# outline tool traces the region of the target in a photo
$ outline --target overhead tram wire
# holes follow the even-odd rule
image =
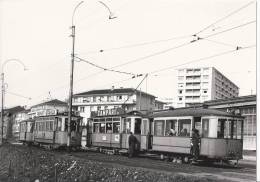
[[[7,91],[5,92],[11,95],[12,95],[23,98],[30,100],[33,99],[31,97],[27,97],[13,92]]]
[[[196,37],[198,38],[197,39],[186,43],[184,44],[178,45],[180,46],[170,48],[159,52],[154,53],[150,55],[135,59],[131,61],[129,61],[125,63],[118,65],[115,66],[110,68],[111,69],[119,67],[125,65],[132,63],[130,62],[135,62],[140,61],[144,59],[146,59],[154,56],[168,52],[172,50],[189,44],[195,42],[199,42],[197,40],[200,40],[204,38],[212,37],[213,36],[230,31],[234,29],[242,27],[250,24],[257,21],[253,20],[255,21],[252,21],[227,29],[220,32],[217,32],[201,38],[201,37],[197,37],[197,36],[198,33],[191,36]],[[101,72],[98,72],[91,74],[76,81],[74,82],[79,82],[88,78],[92,76],[98,75],[99,74],[103,72],[104,71],[99,71]],[[55,89],[55,90],[58,89],[63,88],[67,86],[67,84],[62,86],[61,86]],[[48,93],[47,91],[44,93]],[[43,94],[39,95],[42,96]],[[239,46],[236,47],[239,48]],[[211,26],[213,25],[212,23]],[[38,95],[37,98],[39,97]],[[220,22],[219,20],[218,22]],[[210,27],[209,25],[208,27]],[[201,30],[200,32],[202,32]]]
[[[203,58],[196,59],[186,62],[182,64],[172,66],[156,70],[153,71],[148,73],[148,74],[152,74],[168,70],[178,67],[189,64],[201,61],[210,59],[224,55],[232,53],[240,50],[247,49],[257,46],[255,45],[249,45],[251,46],[242,47],[238,47],[235,49],[219,53],[211,55],[212,56],[201,57]]]
[[[104,71],[108,71],[124,74],[131,75],[132,77],[139,76],[139,74],[136,74],[128,72],[121,71],[115,70],[108,68],[103,67],[98,65],[86,60],[79,57],[75,56],[77,58],[81,61],[85,62],[93,66],[103,70]]]
[[[126,45],[115,47],[102,49],[90,51],[85,54],[88,54],[100,52],[103,52],[114,51],[122,49],[132,48],[148,45],[155,44],[159,43],[166,42],[173,40],[180,39],[184,39],[190,37],[192,37],[192,35],[186,35],[182,36],[172,37],[167,39],[163,39],[151,41],[144,42],[132,44]]]
[[[178,67],[189,64],[205,60],[211,59],[215,57],[218,57],[223,55],[230,54],[239,50],[247,49],[257,46],[255,45],[249,45],[251,46],[242,47],[238,49],[231,50],[223,52],[209,56],[197,59],[192,60],[182,64],[172,66],[156,70],[152,71],[146,74],[150,75],[156,73],[161,72],[172,69]],[[130,79],[126,79],[115,82],[110,83],[105,85],[101,85],[103,86],[112,85],[112,84],[124,82],[132,79],[131,77]],[[101,87],[101,86],[97,86],[99,87],[94,87],[96,88]],[[157,74],[156,76],[158,76]]]
[[[238,9],[237,9],[234,11],[223,17],[219,19],[213,23],[207,26],[201,30],[194,34],[195,35],[197,35],[213,26],[214,25],[222,21],[235,14],[247,7],[254,3],[256,1],[252,1],[243,6]]]

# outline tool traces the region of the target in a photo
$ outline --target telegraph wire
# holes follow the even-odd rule
[[[236,10],[230,13],[222,18],[219,19],[213,23],[207,26],[198,32],[193,35],[197,35],[211,27],[216,24],[226,19],[236,13],[242,10],[250,5],[254,3],[254,1],[252,1],[250,2]]]
[[[235,45],[226,43],[214,40],[205,38],[201,38],[204,40],[218,44],[230,47],[238,47]]]

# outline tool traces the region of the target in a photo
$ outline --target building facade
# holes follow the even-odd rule
[[[250,95],[248,96],[244,96],[226,99],[213,100],[204,102],[203,104],[198,105],[194,105],[194,107],[205,107],[215,109],[217,109],[229,112],[233,112],[237,114],[241,114],[245,119],[244,122],[244,126],[243,139],[244,137],[243,144],[243,149],[246,150],[256,150],[256,128],[257,124],[256,115],[256,95]]]
[[[49,115],[53,114],[58,113],[68,112],[68,103],[55,99],[53,100],[48,101],[32,106],[29,113],[28,112],[29,118],[37,117],[35,116]]]
[[[223,99],[231,98],[233,97],[237,97],[239,93],[239,89],[237,85],[236,85],[216,69],[213,67],[206,67],[202,68],[188,68],[178,69],[178,73],[177,90],[178,90],[177,97],[178,95],[177,102],[177,107],[185,107],[197,103],[201,103],[208,100]]]
[[[93,90],[86,92],[75,94],[73,97],[73,101],[72,103],[74,111],[79,111],[81,116],[83,117],[83,123],[86,123],[88,118],[90,118],[91,111],[97,111],[101,110],[112,109],[122,107],[126,110],[130,111],[133,110],[150,110],[163,109],[164,103],[159,101],[155,100],[156,97],[150,94],[130,88],[121,88],[117,89],[111,88],[113,89]]]

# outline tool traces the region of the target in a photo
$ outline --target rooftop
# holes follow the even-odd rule
[[[213,109],[195,108],[179,108],[177,109],[171,110],[167,110],[156,112],[155,112],[150,116],[153,117],[165,117],[190,116],[198,117],[205,116],[219,116],[236,117],[242,117],[229,113]]]
[[[152,95],[145,92],[140,91],[133,88],[119,88],[117,89],[106,89],[96,90],[92,90],[80,93],[74,94],[74,96],[79,96],[94,95],[98,95],[115,94],[125,94],[134,93],[141,94],[139,93],[153,97],[156,97]]]
[[[57,99],[52,99],[54,100],[47,101],[33,106],[31,107],[35,107],[45,105],[62,105],[67,106],[68,104],[68,103],[61,101]]]

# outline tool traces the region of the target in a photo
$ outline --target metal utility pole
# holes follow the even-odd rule
[[[4,121],[4,117],[3,119],[4,115],[3,113],[4,111],[4,107],[3,109],[4,103],[4,90],[5,92],[4,83],[4,74],[2,71],[1,76],[2,83],[1,86],[2,87],[1,94],[2,92],[1,97],[1,107],[2,105],[1,110],[1,125],[2,123],[1,128],[1,144],[3,144],[3,135]]]
[[[70,83],[69,100],[69,104],[68,121],[68,131],[67,142],[67,146],[70,147],[71,143],[71,124],[72,110],[72,106],[73,88],[73,75],[74,69],[75,51],[75,33],[74,16],[77,9],[84,1],[80,1],[74,9],[72,16],[72,27],[71,25],[72,32],[72,36],[71,34],[72,40],[72,47],[71,60],[70,77]],[[109,11],[109,19],[113,19],[116,18],[112,13],[108,7],[103,2],[99,1],[100,3],[106,7]]]
[[[13,61],[11,62],[16,62],[22,65],[24,69],[25,72],[27,70],[23,62],[18,59],[10,59],[6,60],[2,65],[1,70],[1,125],[2,123],[1,130],[1,144],[3,144],[3,139],[4,135],[3,137],[4,123],[4,100],[5,90],[4,75],[4,68],[7,63]]]
[[[71,126],[72,110],[72,106],[73,88],[73,75],[74,69],[75,51],[75,33],[74,16],[77,9],[83,2],[82,0],[80,3],[78,3],[73,12],[72,19],[72,27],[71,25],[72,33],[71,35],[72,39],[72,46],[71,61],[70,78],[70,83],[69,100],[69,104],[68,121],[68,131],[67,142],[67,146],[70,147],[71,143]]]

